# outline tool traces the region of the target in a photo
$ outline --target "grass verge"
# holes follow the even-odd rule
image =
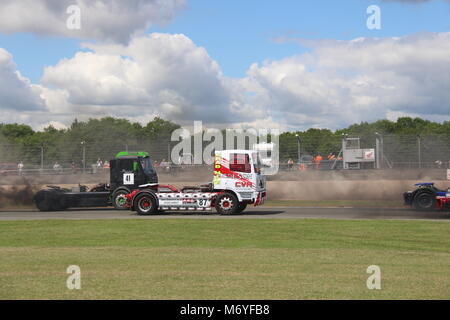
[[[26,221],[0,221],[0,299],[450,299],[450,237],[447,223],[426,221],[345,221],[312,219],[210,220],[166,219],[162,220]],[[377,265],[381,268],[382,290],[368,290],[366,286],[367,275],[366,270],[369,265]],[[77,264],[81,269],[81,290],[68,290],[66,286],[66,267]]]

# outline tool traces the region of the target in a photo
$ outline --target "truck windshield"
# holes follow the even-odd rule
[[[258,153],[252,153],[252,157],[254,168],[255,173],[261,173],[261,161],[260,154]]]
[[[154,173],[154,169],[152,165],[151,159],[148,157],[144,158],[142,158],[140,162],[141,162],[141,165],[145,173],[150,173],[150,174]]]

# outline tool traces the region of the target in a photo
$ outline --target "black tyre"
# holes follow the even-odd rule
[[[414,206],[417,210],[428,211],[432,210],[436,208],[436,197],[434,193],[430,192],[418,192],[414,197]]]
[[[119,189],[121,190],[117,190],[113,193],[111,201],[115,209],[119,210],[123,210],[127,208],[125,207],[126,201],[126,195],[130,193],[130,190],[124,189]]]
[[[159,212],[158,209],[158,202],[156,198],[153,194],[147,192],[145,193],[138,194],[134,200],[134,208],[140,216],[141,215],[149,215],[154,214]]]
[[[50,193],[46,191],[40,191],[35,195],[34,200],[38,209],[41,211],[49,211],[53,210],[52,205],[52,201]]]
[[[34,199],[35,202],[37,207],[40,211],[58,211],[65,210],[67,207],[63,198],[62,193],[60,193],[53,191],[41,191],[36,194],[36,195]]]
[[[215,204],[216,211],[221,215],[231,215],[237,213],[239,208],[239,203],[237,198],[234,194],[228,193],[223,193],[217,197]]]
[[[241,202],[240,204],[239,202],[239,206],[236,212],[236,214],[242,213],[246,208],[247,207],[247,203],[245,203]]]
[[[67,209],[66,208],[62,202],[62,200],[59,196],[59,195],[55,193],[52,198],[51,205],[51,210],[54,211],[61,211],[65,209]]]

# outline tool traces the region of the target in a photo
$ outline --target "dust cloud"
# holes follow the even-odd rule
[[[418,182],[435,182],[437,187],[443,189],[450,187],[450,183],[446,178],[446,169],[425,169],[423,170],[369,170],[337,171],[281,172],[277,175],[268,177],[267,190],[269,200],[309,200],[313,201],[322,200],[396,200],[401,201],[403,192],[415,189],[414,184]],[[57,185],[68,188],[80,184],[85,185],[89,188],[99,183],[109,183],[109,174],[104,172],[95,174],[75,174],[21,177],[16,176],[0,177],[0,210],[18,207],[33,207],[32,198],[33,194],[47,185]],[[188,185],[197,185],[211,182],[212,176],[212,168],[206,167],[198,167],[175,172],[168,172],[161,168],[157,168],[160,184],[172,184],[179,188]]]
[[[34,186],[26,179],[22,177],[20,183],[14,185],[4,186],[0,186],[0,210],[5,208],[28,207],[32,206],[32,200],[34,193],[38,190],[38,186]]]

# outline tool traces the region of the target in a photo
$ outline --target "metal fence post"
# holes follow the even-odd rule
[[[168,148],[167,153],[168,151],[167,157],[167,161],[170,162],[171,162],[171,149],[170,142],[169,140],[167,147],[168,145]]]
[[[419,168],[422,168],[421,150],[421,139],[420,135],[417,135],[418,145],[418,156]]]
[[[85,149],[85,143],[86,145],[85,141],[82,141],[81,143],[83,150],[83,155],[82,153],[83,161],[83,174],[85,174],[86,168],[86,164]]]
[[[41,167],[41,172],[43,171],[44,167],[44,146],[42,146],[44,145],[40,146],[41,152],[41,164],[40,169]]]
[[[300,138],[298,134],[296,134],[297,140],[297,150],[298,148],[297,152],[298,160],[297,164],[300,164],[301,160],[300,149]]]
[[[376,169],[381,169],[381,165],[380,160],[381,159],[380,154],[381,150],[380,149],[380,142],[379,135],[378,133],[374,133],[376,134],[376,147],[375,145],[376,151]]]

